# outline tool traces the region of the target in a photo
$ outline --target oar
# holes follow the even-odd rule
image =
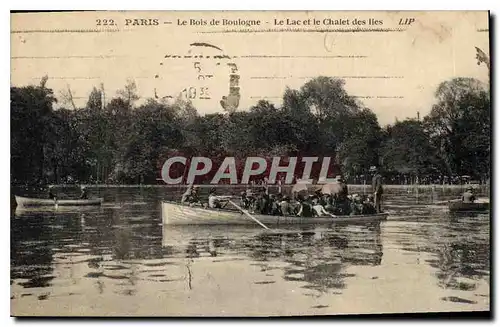
[[[249,217],[260,225],[264,228],[269,230],[269,228],[257,219],[251,215],[248,211],[242,208],[232,201],[230,200],[227,201],[229,202],[239,210],[241,211]]]

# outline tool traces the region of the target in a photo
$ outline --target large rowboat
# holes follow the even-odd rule
[[[242,212],[238,210],[224,209],[209,209],[198,207],[192,207],[173,202],[162,201],[162,220],[164,225],[251,225],[256,223]],[[287,224],[330,224],[340,222],[368,222],[386,220],[388,215],[386,212],[381,214],[348,216],[326,217],[308,217],[286,216],[278,216],[255,214],[251,215],[266,225]]]
[[[55,206],[98,206],[102,204],[104,198],[88,199],[58,199],[56,200],[50,199],[30,198],[18,196],[15,196],[17,205],[23,207],[32,207]]]

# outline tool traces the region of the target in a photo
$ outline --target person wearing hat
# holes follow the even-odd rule
[[[372,182],[372,192],[374,196],[374,205],[377,212],[377,213],[381,213],[382,212],[381,208],[382,196],[383,194],[382,177],[378,170],[376,166],[372,166],[371,168],[370,166],[370,171],[373,175]]]
[[[80,199],[88,199],[88,195],[87,188],[85,186],[81,186],[80,188],[81,190]]]
[[[467,187],[465,192],[463,193],[462,198],[462,202],[465,203],[472,203],[476,200],[475,196],[473,192],[473,188],[469,186],[470,187]]]

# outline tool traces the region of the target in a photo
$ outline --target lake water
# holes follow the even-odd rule
[[[13,211],[11,217],[11,315],[86,316],[217,316],[322,315],[355,313],[426,312],[490,310],[490,218],[488,213],[451,215],[445,206],[431,203],[455,197],[460,191],[437,188],[434,193],[409,191],[403,189],[389,190],[385,196],[384,210],[390,213],[388,220],[377,224],[354,225],[344,224],[331,227],[292,227],[288,230],[264,231],[259,225],[243,227],[161,226],[160,200],[174,197],[172,190],[165,188],[90,188],[91,193],[105,198],[102,208],[35,211]]]

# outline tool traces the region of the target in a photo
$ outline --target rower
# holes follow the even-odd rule
[[[215,209],[216,208],[218,209],[223,208],[226,206],[224,205],[223,207],[223,201],[227,206],[227,201],[229,200],[221,200],[216,194],[216,190],[215,188],[211,188],[209,194],[208,200],[208,204],[209,208]]]
[[[85,186],[81,186],[80,188],[81,190],[80,199],[88,199],[88,194],[87,190]]]
[[[465,203],[474,203],[475,199],[476,200],[475,196],[473,192],[473,188],[469,186],[463,194],[462,197],[462,202]]]

